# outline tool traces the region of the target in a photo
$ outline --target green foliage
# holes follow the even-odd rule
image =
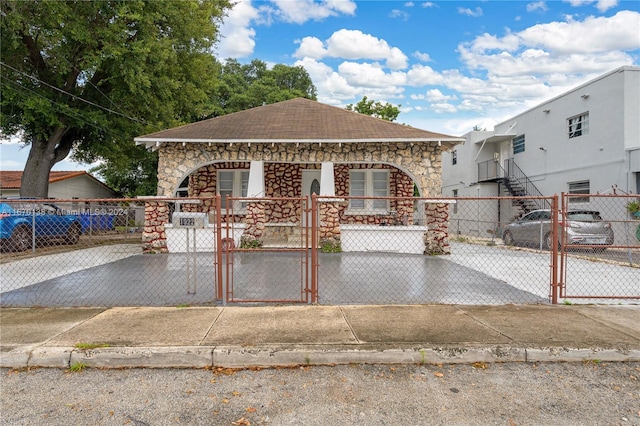
[[[74,372],[80,372],[84,370],[87,366],[86,364],[79,362],[74,362],[74,363],[70,365],[69,371]]]
[[[231,6],[227,0],[154,1],[134,0],[123,2],[99,1],[64,2],[60,1],[3,1],[0,22],[2,69],[0,111],[0,131],[6,135],[20,135],[30,149],[21,190],[22,196],[47,196],[49,172],[53,165],[67,157],[72,150],[75,159],[85,161],[104,160],[101,171],[109,183],[127,196],[155,191],[154,155],[133,147],[133,137],[207,117],[214,111],[211,101],[216,79],[202,77],[218,75],[220,66],[210,52],[216,38],[220,19]],[[143,184],[142,191],[134,183]]]
[[[346,109],[352,111],[389,121],[395,121],[400,113],[400,105],[394,106],[388,103],[383,103],[378,101],[368,100],[365,95],[356,105],[350,104],[346,106]]]
[[[262,241],[252,236],[248,235],[245,235],[241,237],[240,248],[245,249],[256,249],[262,247],[263,243]]]
[[[340,241],[333,238],[327,238],[329,239],[324,239],[320,241],[320,251],[323,253],[340,253],[342,252],[341,248],[341,244]]]
[[[89,350],[99,348],[105,348],[110,347],[110,345],[106,343],[78,343],[74,345],[75,348],[85,350]]]
[[[626,208],[632,215],[638,212],[640,212],[640,202],[638,201],[629,201],[631,202],[627,203]]]
[[[212,99],[215,109],[212,116],[217,116],[240,111],[264,105],[300,97],[316,100],[316,89],[308,74],[304,68],[300,66],[293,67],[280,64],[275,65],[272,69],[268,69],[266,63],[257,59],[252,60],[249,64],[241,65],[236,59],[227,59],[226,63],[220,69]]]

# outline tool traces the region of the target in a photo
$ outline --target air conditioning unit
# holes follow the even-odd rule
[[[208,216],[206,213],[192,212],[175,212],[172,216],[172,223],[175,228],[205,228],[208,224]]]

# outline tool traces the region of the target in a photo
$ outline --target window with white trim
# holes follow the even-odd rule
[[[389,197],[389,171],[378,169],[359,169],[357,170],[351,170],[349,174],[349,196],[374,197]],[[389,212],[389,200],[363,199],[350,199],[349,209],[350,213],[364,214],[371,213],[380,214]]]
[[[246,197],[247,193],[249,176],[249,170],[217,170],[217,190],[221,197],[221,206],[223,210],[226,209],[227,203],[227,197]],[[246,209],[246,203],[242,202],[234,206],[234,210],[242,210]]]
[[[515,154],[525,152],[525,134],[517,136],[513,139],[513,154]]]
[[[586,194],[587,196],[581,197],[569,197],[569,203],[589,203],[590,199],[588,195],[590,192],[590,183],[587,179],[587,181],[583,181],[573,182],[568,183],[569,189],[569,194]]]
[[[456,165],[457,163],[457,150],[453,150],[451,153],[452,163],[452,165]]]
[[[567,119],[568,135],[570,139],[573,138],[588,134],[589,128],[589,113],[587,112]]]

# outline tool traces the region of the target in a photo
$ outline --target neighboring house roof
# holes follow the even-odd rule
[[[77,177],[84,176],[107,188],[112,191],[108,186],[85,171],[51,171],[49,177],[49,184]],[[7,189],[20,189],[23,171],[8,171],[0,170],[0,188]]]
[[[303,98],[297,98],[258,107],[138,137],[134,140],[139,144],[143,144],[150,148],[156,148],[159,144],[169,142],[204,142],[221,143],[244,142],[302,143],[321,142],[438,142],[449,148],[465,141],[463,138],[432,132],[376,118]]]

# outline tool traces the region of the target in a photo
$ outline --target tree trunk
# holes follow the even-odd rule
[[[20,197],[48,198],[49,180],[50,171],[55,164],[65,158],[69,153],[72,145],[72,141],[63,141],[63,136],[67,133],[65,129],[59,128],[54,130],[48,140],[38,139],[32,140],[30,149],[21,180]]]

